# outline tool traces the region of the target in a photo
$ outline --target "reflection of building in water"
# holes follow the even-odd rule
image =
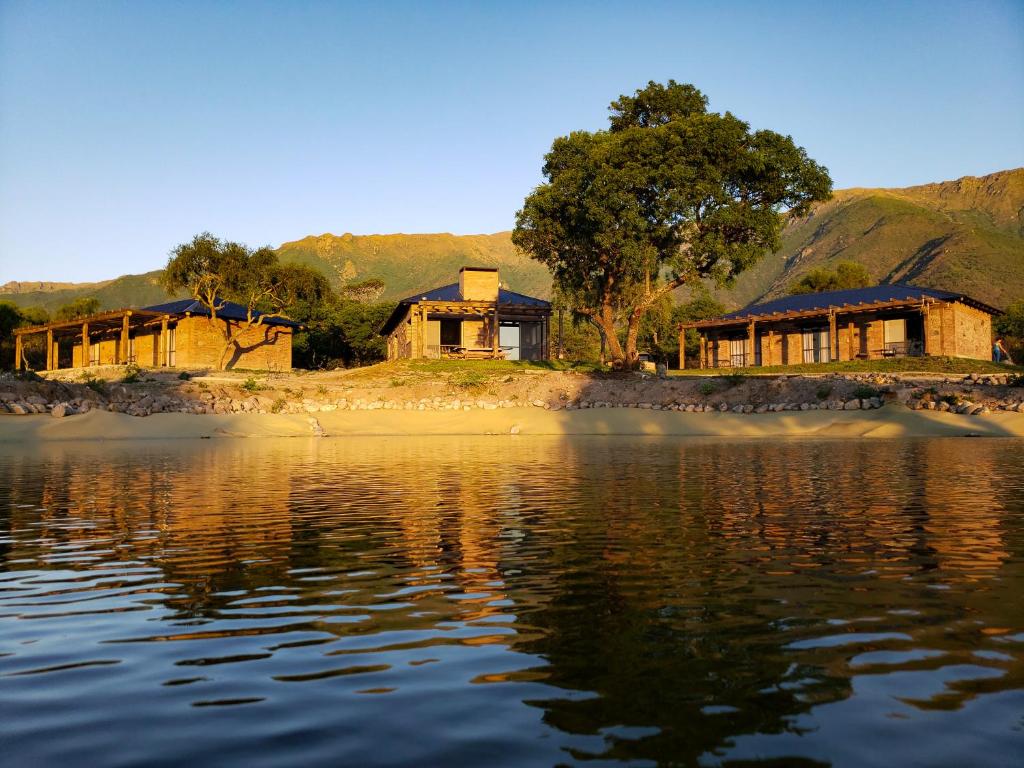
[[[952,441],[911,441],[881,446],[874,441],[860,441],[844,445],[841,453],[832,442],[821,442],[812,452],[804,442],[746,445],[740,461],[728,445],[710,445],[697,456],[681,456],[678,469],[682,493],[691,500],[700,499],[701,511],[716,534],[739,541],[775,561],[780,569],[821,567],[820,555],[827,555],[827,563],[858,571],[881,566],[888,572],[914,573],[920,570],[935,570],[952,579],[972,579],[990,576],[1009,558],[1001,524],[1009,500],[1002,485],[997,453],[986,452],[966,463],[960,457],[961,445]]]
[[[200,594],[221,590],[234,573],[246,569],[286,568],[292,534],[289,502],[291,491],[289,464],[275,466],[272,476],[252,472],[267,451],[238,441],[233,445],[175,450],[164,453],[153,449],[121,451],[107,446],[85,448],[73,454],[57,447],[40,469],[38,456],[11,470],[23,477],[12,484],[15,500],[30,505],[12,518],[12,531],[17,541],[20,527],[31,529],[26,545],[37,557],[53,547],[39,545],[40,540],[80,546],[85,554],[91,547],[122,550],[123,559],[160,567],[168,580],[181,582],[188,591]]]

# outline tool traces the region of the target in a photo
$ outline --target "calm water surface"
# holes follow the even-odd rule
[[[565,764],[848,766],[1018,766],[1024,763],[1024,442],[1007,440],[737,442],[622,438],[523,439],[491,437],[90,444],[0,449],[0,763],[11,766],[292,765],[541,766]]]

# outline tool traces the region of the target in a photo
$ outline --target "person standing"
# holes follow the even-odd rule
[[[996,338],[996,339],[993,345],[993,360],[998,363],[1004,360],[1009,364],[1013,362],[1008,352],[1003,344],[1002,338]]]

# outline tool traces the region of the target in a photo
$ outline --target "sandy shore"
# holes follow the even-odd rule
[[[415,435],[632,435],[755,438],[805,437],[822,438],[873,438],[975,436],[1024,438],[1024,413],[993,413],[978,417],[911,409],[898,405],[870,411],[800,411],[759,414],[661,412],[630,409],[600,409],[576,411],[549,411],[538,408],[503,409],[494,411],[444,412],[343,411],[310,415],[264,414],[226,414],[220,415],[156,414],[143,418],[100,411],[59,419],[46,415],[0,417],[0,443],[29,443],[43,441],[275,437],[310,437],[322,432],[327,437],[370,435],[408,436]]]

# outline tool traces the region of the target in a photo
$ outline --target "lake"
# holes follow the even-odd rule
[[[495,436],[475,438],[385,438],[76,443],[0,447],[0,762],[12,766],[147,766],[215,763],[219,766],[547,766],[551,765],[1010,766],[1024,761],[1024,441],[967,439],[780,441]]]

